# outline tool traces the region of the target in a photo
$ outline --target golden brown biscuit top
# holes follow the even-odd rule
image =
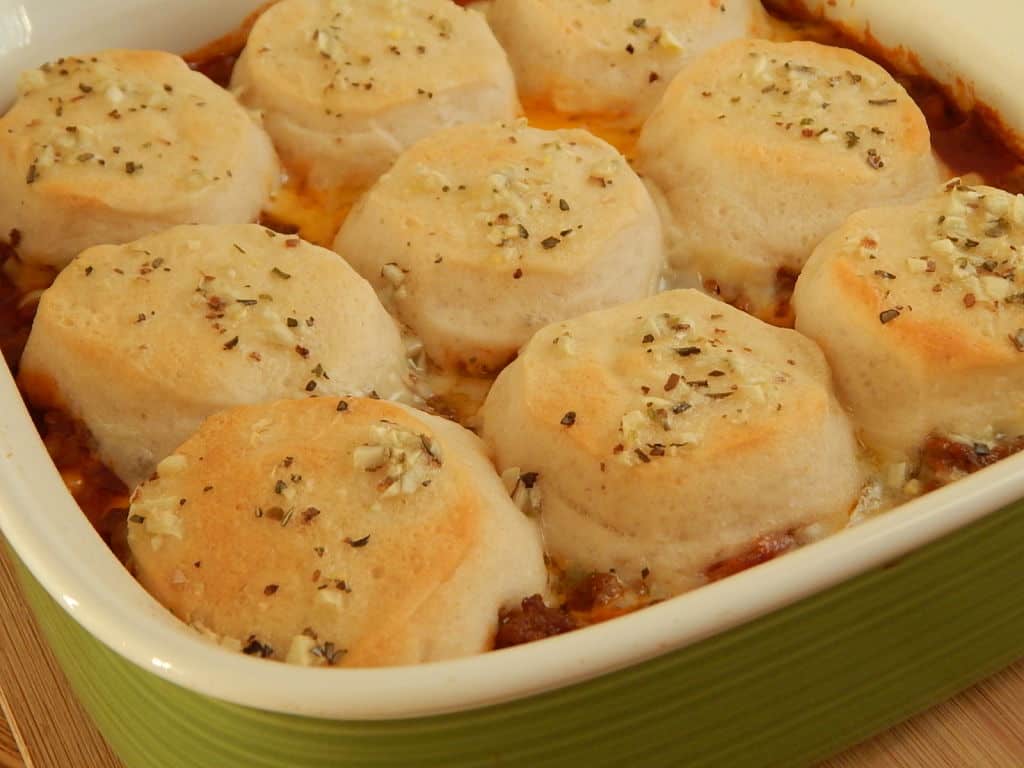
[[[686,52],[691,45],[687,35],[688,27],[714,23],[725,11],[725,0],[701,0],[697,2],[674,0],[630,0],[614,2],[595,2],[591,0],[537,0],[537,6],[557,15],[558,19],[571,18],[571,22],[557,32],[585,40],[594,48],[631,57],[647,57],[656,62],[674,58]]]
[[[41,312],[77,325],[80,342],[93,351],[95,364],[102,358],[135,376],[144,375],[162,386],[175,387],[182,397],[209,398],[228,406],[272,391],[282,398],[288,391],[298,397],[322,394],[366,394],[355,390],[351,374],[340,362],[360,354],[368,367],[378,361],[381,383],[404,365],[396,330],[391,339],[384,334],[394,327],[367,284],[334,253],[256,225],[237,225],[229,227],[183,226],[121,246],[100,246],[86,251],[66,268],[42,299]]]
[[[267,464],[264,484],[248,486],[243,496],[251,506],[253,519],[278,523],[281,527],[310,525],[322,512],[313,502],[323,503],[327,496],[338,493],[359,496],[359,506],[379,514],[390,500],[400,501],[430,487],[438,478],[445,463],[441,447],[425,427],[414,429],[393,419],[398,407],[383,404],[370,407],[348,399],[331,400],[330,404],[311,405],[321,412],[320,434],[312,435],[305,449],[301,448],[302,435],[288,430],[293,426],[282,414],[297,407],[268,408],[267,416],[246,424],[248,432],[243,439],[252,450],[255,465],[272,456],[275,443],[288,448],[288,453]],[[158,464],[156,472],[133,493],[130,523],[151,537],[168,536],[184,538],[183,518],[180,511],[188,502],[188,496],[179,483],[195,484],[197,478],[182,473],[193,463],[206,461],[207,455],[195,455],[190,449],[203,440],[194,440]],[[222,501],[215,486],[203,486],[192,507],[215,506]],[[319,473],[328,471],[334,479],[348,478],[345,492],[324,482]],[[356,548],[364,546],[369,535],[347,542]],[[366,413],[378,410],[393,418],[370,418]],[[227,467],[211,462],[208,477]],[[340,450],[348,461],[337,464],[332,456]],[[227,440],[237,442],[239,435],[227,436]],[[429,503],[417,496],[416,503]]]
[[[288,98],[287,108],[304,112],[306,120],[321,122],[384,109],[410,101],[430,102],[437,92],[477,82],[496,72],[503,74],[507,65],[482,16],[445,0],[285,0],[268,9],[253,28],[248,44],[252,80],[283,99]]]
[[[232,634],[245,652],[312,666],[342,664],[346,650],[373,626],[406,620],[420,603],[454,572],[478,536],[478,499],[461,458],[442,454],[442,437],[412,411],[386,401],[322,398],[310,401],[286,401],[226,411],[211,417],[200,431],[157,467],[156,473],[133,493],[129,516],[129,539],[145,579],[175,596],[170,600],[179,616],[199,629],[232,626],[247,628]]]
[[[729,44],[695,62],[672,86],[670,98],[678,101],[685,93],[689,119],[718,122],[723,131],[739,130],[773,146],[788,146],[817,159],[830,159],[877,172],[887,171],[893,152],[928,153],[930,137],[923,115],[906,91],[877,64],[851,51],[807,42],[774,43],[760,40],[746,40]]]
[[[862,305],[891,333],[909,333],[925,342],[920,350],[944,356],[960,350],[1024,363],[1024,197],[986,186],[969,186],[954,178],[936,197],[911,208],[859,213],[844,227],[841,251],[835,267],[850,291],[862,296]]]
[[[244,159],[238,154],[246,145],[241,135],[252,126],[250,118],[228,94],[200,74],[191,72],[179,57],[156,51],[111,50],[88,56],[62,58],[23,73],[19,83],[19,99],[0,121],[0,151],[6,161],[23,168],[25,184],[53,194],[94,194],[114,207],[145,211],[150,207],[165,208],[169,195],[187,196],[229,179]]]
[[[943,211],[935,220],[930,247],[935,255],[934,259],[908,258],[908,270],[916,274],[929,273],[946,276],[954,294],[961,293],[964,306],[975,306],[980,299],[984,308],[994,312],[1003,305],[1024,307],[1024,195],[1014,195],[989,187],[972,188],[956,179],[947,184],[940,206]]]
[[[793,332],[771,328],[727,305],[689,290],[664,293],[646,301],[651,312],[629,315],[622,313],[611,323],[598,323],[593,315],[552,326],[539,333],[523,354],[537,409],[572,438],[577,437],[593,451],[630,465],[654,463],[663,457],[684,457],[689,450],[731,443],[734,435],[752,424],[764,425],[779,416],[789,419],[791,410],[820,407],[827,397],[823,362],[810,344]]]
[[[583,130],[542,131],[519,121],[513,124],[473,125],[449,129],[423,141],[405,153],[371,193],[369,199],[398,206],[411,233],[425,239],[415,247],[436,247],[444,260],[491,264],[500,270],[586,263],[593,256],[593,244],[613,235],[647,201],[645,190],[617,150]]]

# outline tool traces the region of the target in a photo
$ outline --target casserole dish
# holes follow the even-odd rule
[[[79,512],[47,455],[9,375],[0,376],[0,525],[17,558],[27,595],[70,680],[105,736],[128,766],[559,765],[585,760],[597,765],[801,765],[822,758],[954,693],[1024,654],[1024,572],[1018,560],[1024,538],[1024,456],[1018,456],[789,556],[622,619],[548,641],[463,660],[380,670],[303,670],[227,654],[188,633],[131,579]],[[837,1],[819,8],[890,50],[903,46],[917,55],[906,60],[950,86],[966,107],[975,97],[1004,118],[1004,129],[1024,128],[1024,104],[1003,86],[1024,76],[1024,61],[1012,60],[1012,16],[1024,16],[1009,0],[989,0],[989,14],[969,13],[952,3]],[[123,45],[187,51],[234,28],[255,3],[234,0],[211,7],[191,0],[167,6],[153,0],[110,0],[95,4],[84,22],[63,2],[40,0],[2,7],[2,93],[9,98],[18,71],[65,51]]]

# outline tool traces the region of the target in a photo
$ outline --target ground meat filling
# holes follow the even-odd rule
[[[629,613],[654,602],[648,597],[645,584],[630,588],[613,572],[592,572],[564,590],[564,599],[558,607],[548,606],[539,594],[524,599],[519,607],[500,611],[495,647],[502,648],[542,639],[605,621]],[[562,578],[556,573],[556,581]]]
[[[124,538],[128,508],[128,488],[96,456],[91,436],[82,424],[60,411],[33,412],[34,419],[48,451],[70,492],[92,525],[124,563],[127,553]]]
[[[522,600],[521,605],[515,608],[502,610],[499,614],[498,630],[495,640],[495,649],[499,649],[532,642],[568,632],[577,628],[577,624],[564,608],[548,607],[540,595],[536,594]]]
[[[21,236],[18,230],[12,230],[6,238],[0,238],[0,351],[11,370],[16,371],[18,362],[28,338],[36,308],[36,301],[28,301],[8,276],[5,269],[9,262],[16,263],[18,258],[16,250]]]
[[[961,477],[976,472],[1024,450],[1024,435],[1000,440],[993,445],[979,442],[970,444],[934,434],[927,439],[922,447],[919,478],[925,491],[931,491],[955,481]]]
[[[625,595],[626,589],[621,580],[613,573],[602,573],[596,572],[588,575],[574,587],[567,597],[566,604],[569,610],[576,612],[592,612],[613,604]]]
[[[794,549],[798,546],[798,542],[792,533],[787,533],[767,535],[757,539],[749,549],[734,557],[720,561],[710,566],[705,572],[708,582],[715,582],[773,559]]]

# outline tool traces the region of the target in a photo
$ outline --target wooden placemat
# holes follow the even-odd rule
[[[120,768],[120,764],[94,728],[75,698],[71,695],[64,677],[41,635],[16,583],[4,542],[0,539],[0,682],[0,706],[7,721],[0,720],[0,768]],[[24,758],[18,759],[18,746]]]
[[[0,720],[0,768],[21,768],[24,764],[20,757],[18,749],[11,732],[5,720]]]
[[[115,758],[70,693],[65,680],[43,640],[17,586],[4,549],[0,547],[0,701],[5,718],[0,718],[0,768],[123,768]],[[825,763],[821,768],[1024,768],[1024,661],[952,700]]]

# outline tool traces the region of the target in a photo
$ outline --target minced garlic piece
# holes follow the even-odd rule
[[[578,232],[582,225],[572,212],[575,201],[567,200],[567,181],[584,173],[586,182],[603,188],[613,186],[629,171],[625,161],[617,154],[600,151],[596,154],[592,145],[565,139],[559,134],[537,145],[534,131],[523,120],[494,128],[494,142],[506,141],[517,148],[493,161],[489,169],[469,175],[449,170],[443,172],[422,163],[415,167],[417,183],[427,191],[452,201],[466,220],[474,223],[478,235],[492,250],[494,267],[502,270],[530,255],[544,256]]]
[[[813,65],[797,59],[790,59],[767,50],[751,50],[745,67],[732,80],[702,94],[720,113],[719,118],[724,120],[737,113],[764,119],[774,130],[797,141],[807,141],[834,147],[834,151],[852,153],[860,157],[867,166],[877,171],[885,170],[890,131],[898,127],[898,107],[907,97],[891,80],[875,78],[871,73],[831,66]],[[855,104],[870,107],[868,111],[833,108],[836,104]],[[862,116],[855,123],[850,117],[851,113]]]
[[[429,486],[444,464],[440,447],[435,440],[425,434],[415,432],[395,423],[385,420],[381,420],[370,427],[370,442],[356,448],[353,453],[353,466],[368,472],[384,471],[385,478],[377,484],[383,499],[401,495],[411,495],[421,488]]]
[[[785,371],[771,369],[759,360],[753,351],[733,343],[725,329],[717,327],[715,316],[700,322],[664,313],[639,319],[626,342],[640,346],[646,366],[636,376],[637,396],[632,407],[621,417],[618,442],[613,451],[618,461],[631,465],[646,463],[664,456],[673,456],[701,442],[704,425],[712,413],[733,423],[746,423],[754,410],[777,405],[780,401],[780,388],[791,379]]]
[[[954,179],[945,186],[945,208],[934,224],[934,239],[930,248],[962,290],[965,307],[970,309],[983,302],[992,308],[1005,301],[1016,301],[1018,296],[1024,297],[1024,282],[1020,279],[1024,268],[1024,221],[1018,221],[1016,217],[1021,197],[993,189],[980,190],[963,184],[960,179]],[[1024,213],[1024,203],[1019,208]]]
[[[157,465],[156,470],[157,474],[162,477],[172,476],[178,474],[186,469],[188,465],[187,457],[181,454],[172,454],[164,459]]]
[[[344,592],[329,587],[324,589],[318,590],[317,595],[317,600],[340,610],[344,607]]]
[[[540,475],[535,472],[523,473],[519,467],[508,469],[501,474],[501,478],[512,500],[523,513],[530,515],[540,514],[542,497],[540,488],[537,484]]]
[[[559,348],[561,352],[567,356],[574,356],[577,352],[578,347],[575,338],[570,331],[565,331],[554,339],[553,343]]]
[[[374,471],[384,466],[388,459],[388,453],[386,448],[381,445],[364,445],[356,448],[353,454],[353,465],[358,469],[362,469],[366,471]]]
[[[909,271],[914,274],[920,274],[928,272],[928,263],[927,259],[915,257],[911,257],[907,259],[907,266]]]
[[[129,521],[141,524],[145,532],[151,536],[172,536],[178,539],[183,539],[183,525],[180,517],[177,512],[182,500],[177,497],[168,496],[145,500],[135,500],[131,505]]]
[[[684,47],[682,43],[672,31],[668,30],[662,30],[658,36],[658,45],[663,49],[674,53],[683,51]]]
[[[384,264],[381,270],[382,277],[390,283],[393,287],[397,288],[401,286],[405,279],[405,272],[395,263]]]
[[[318,642],[312,637],[305,635],[296,635],[292,640],[285,659],[285,663],[301,666],[317,666],[319,658],[312,653]]]
[[[885,482],[888,487],[893,489],[902,488],[907,480],[908,466],[906,462],[900,462],[886,466],[884,472]]]
[[[345,51],[339,39],[336,31],[329,27],[327,28],[319,28],[314,31],[313,39],[320,54],[325,58],[337,61],[344,59]]]

